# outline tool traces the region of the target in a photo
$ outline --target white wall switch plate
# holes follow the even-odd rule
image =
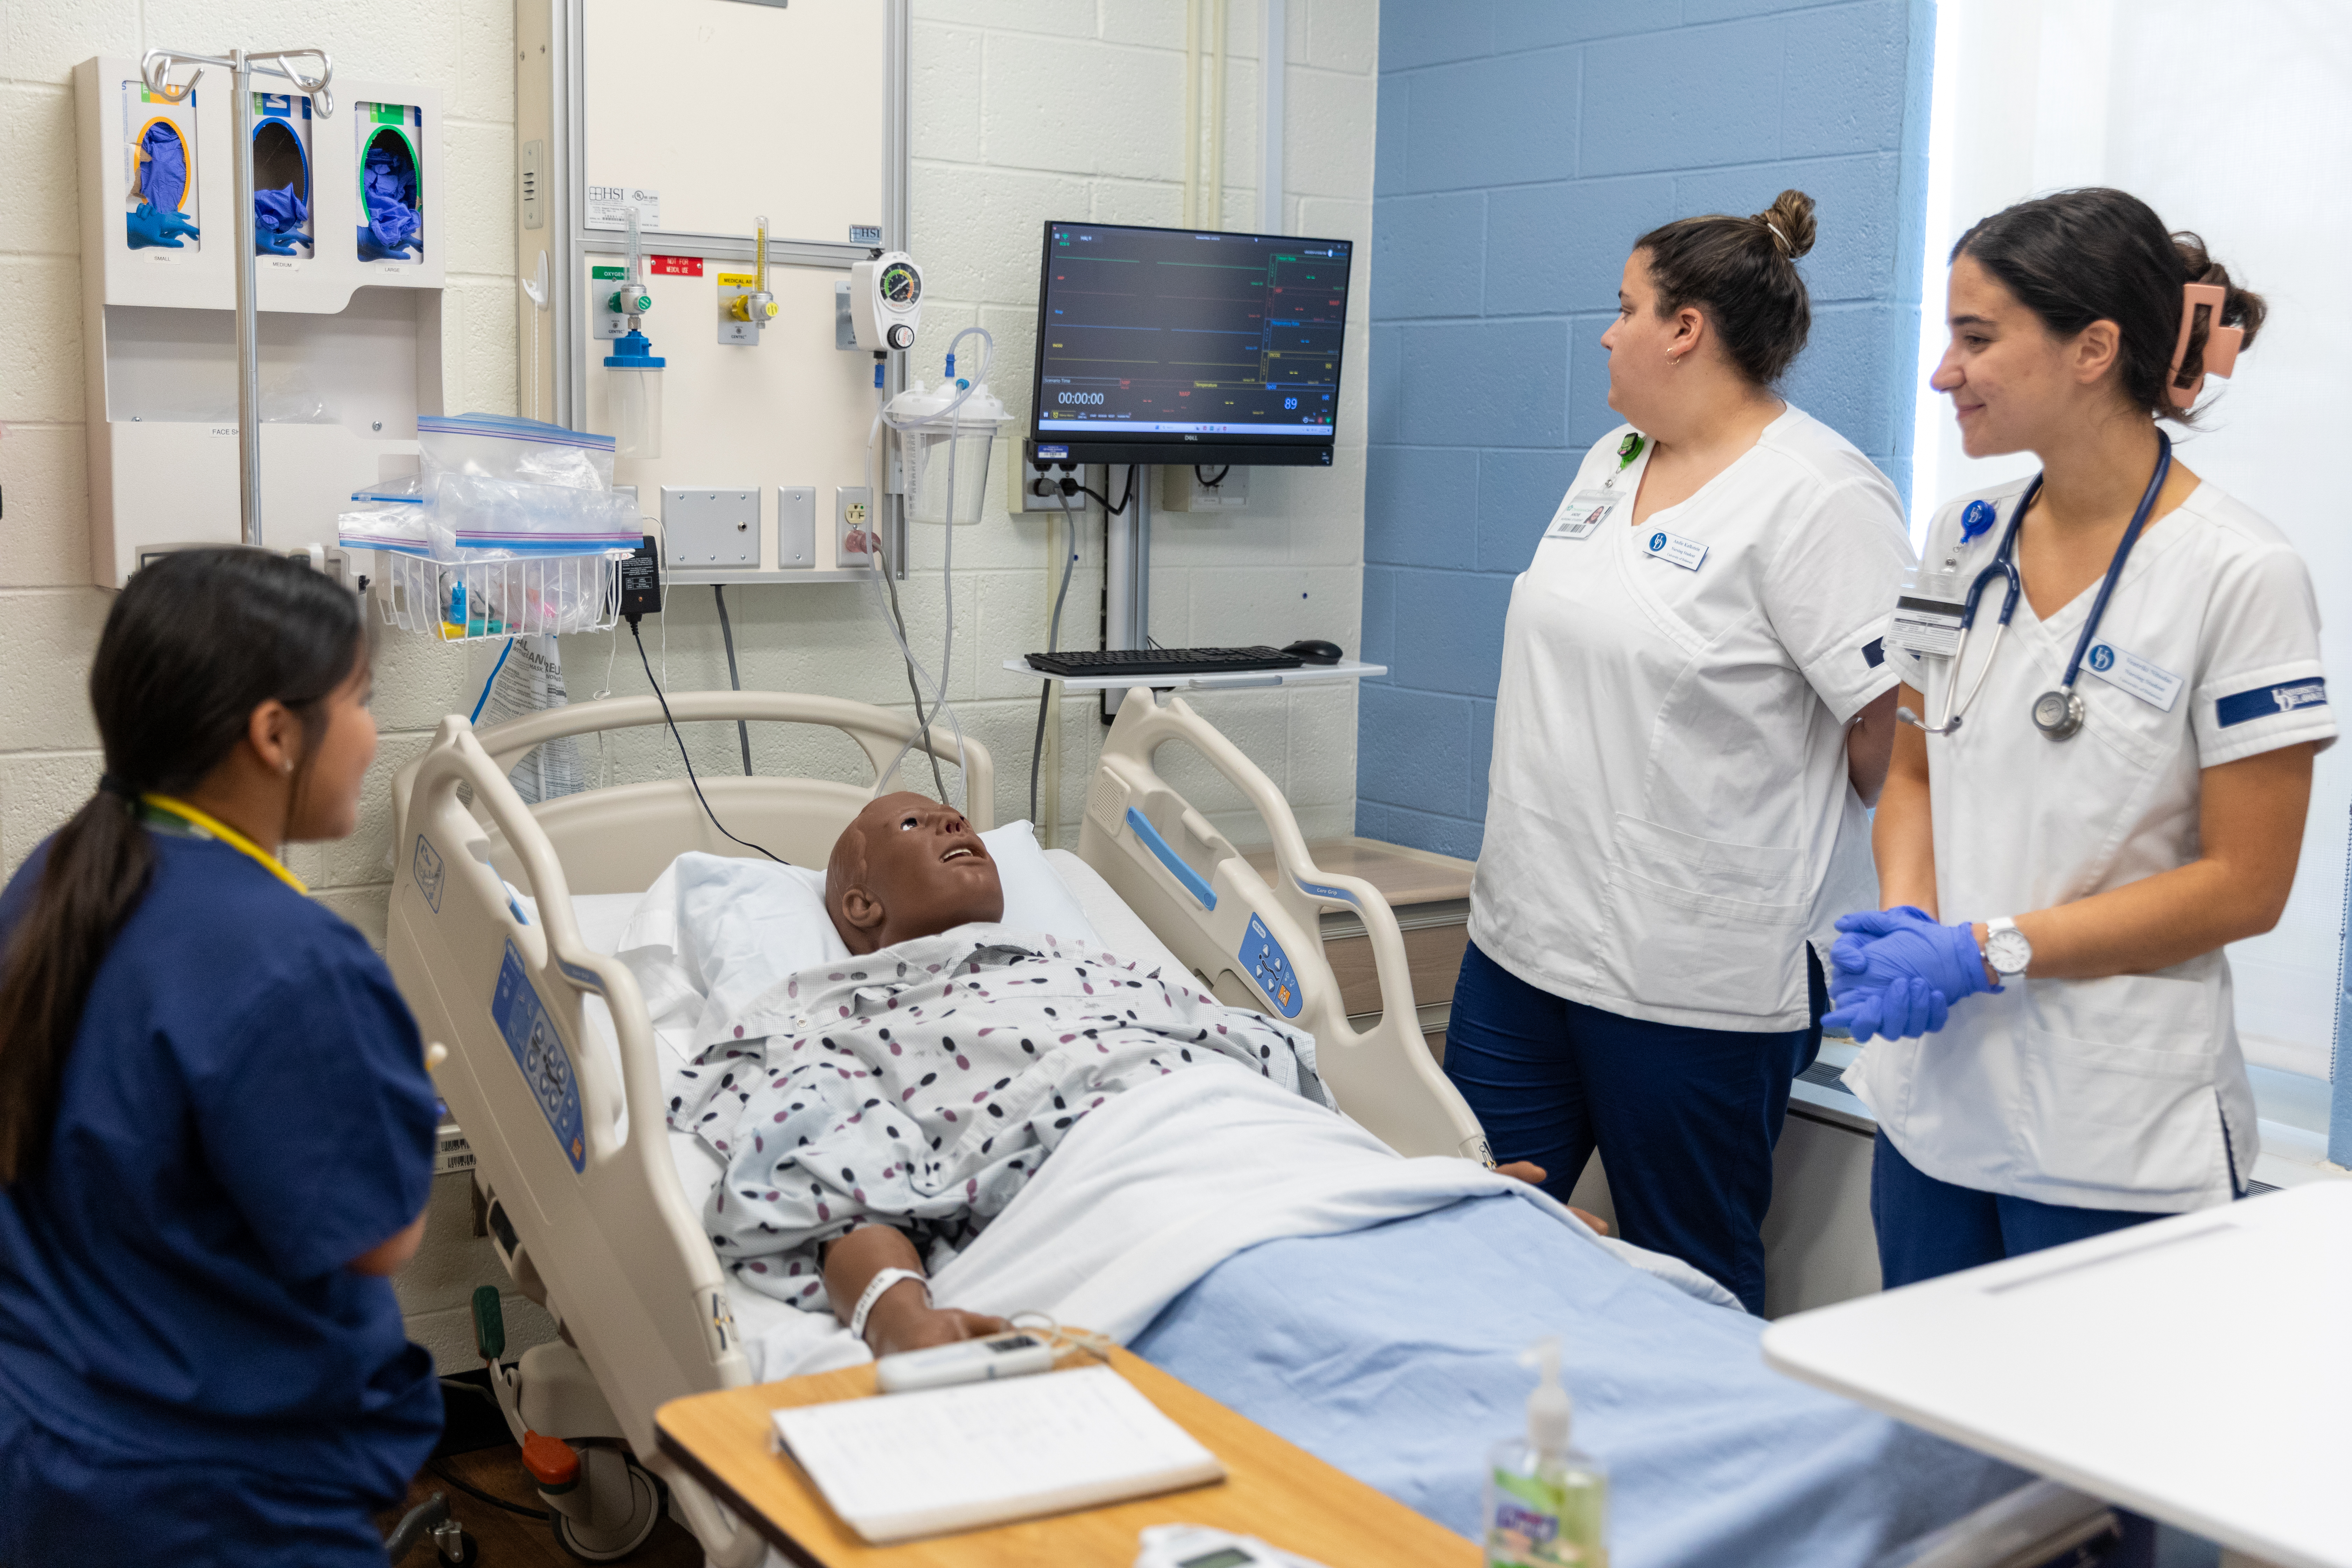
[[[812,568],[815,565],[814,533],[817,491],[814,486],[780,486],[777,489],[777,547],[776,563],[779,569]]]

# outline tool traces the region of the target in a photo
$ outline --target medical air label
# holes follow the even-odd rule
[[[491,1005],[492,1014],[528,1086],[537,1099],[557,1141],[576,1173],[584,1168],[583,1121],[576,1077],[566,1049],[526,973],[518,949],[509,941]]]
[[[1687,570],[1696,571],[1701,566],[1708,552],[1708,547],[1700,542],[1662,531],[1653,531],[1643,542],[1644,553]]]
[[[1549,539],[1580,540],[1589,536],[1609,517],[1621,498],[1617,491],[1596,487],[1572,492],[1563,499],[1545,535]]]
[[[2169,713],[2183,686],[2183,679],[2137,655],[2103,641],[2095,643],[2084,657],[2084,668],[2103,680],[2162,710]]]

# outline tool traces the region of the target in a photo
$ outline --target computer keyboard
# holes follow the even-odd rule
[[[1148,678],[1300,668],[1304,661],[1298,657],[1267,646],[1231,647],[1067,650],[1054,653],[1034,652],[1025,656],[1032,669],[1069,679],[1132,676]]]

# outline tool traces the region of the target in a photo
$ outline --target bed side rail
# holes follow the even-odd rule
[[[718,1261],[679,1184],[667,1144],[660,1078],[646,1007],[630,970],[584,946],[574,921],[562,867],[527,808],[463,718],[446,718],[414,773],[398,847],[387,941],[389,963],[428,1041],[448,1047],[436,1083],[476,1152],[479,1169],[632,1441],[642,1453],[656,1453],[653,1412],[667,1398],[748,1382]],[[490,862],[488,829],[504,837],[541,915],[526,924]],[[587,1037],[582,998],[592,990],[604,996],[619,1042],[620,1071]],[[472,811],[457,797],[460,784],[471,787]]]
[[[913,716],[855,700],[812,694],[729,690],[671,693],[668,711],[678,722],[745,721],[811,724],[841,730],[861,748],[874,771],[873,781],[859,794],[850,785],[814,780],[782,781],[798,787],[841,795],[841,801],[824,800],[829,818],[845,802],[867,800],[880,785],[882,772],[911,740],[916,750],[956,765],[965,776],[966,815],[981,831],[995,826],[992,760],[984,744],[968,737],[960,752],[953,734],[936,729],[925,744]],[[667,723],[658,700],[649,696],[573,702],[476,731],[478,742],[502,777],[532,749],[549,740]],[[728,804],[774,818],[768,830],[796,820],[812,800],[770,801],[756,786],[780,781],[707,778],[702,787],[730,828],[755,840],[759,837],[729,814]],[[681,822],[702,815],[687,781],[680,778],[614,788],[676,793]],[[405,842],[407,807],[422,760],[400,770],[394,785],[396,838]],[[713,837],[714,853],[746,854],[740,847]],[[591,791],[547,804],[551,806],[609,792]],[[683,844],[682,848],[709,847],[698,840]],[[554,826],[560,840],[566,829],[560,819]],[[789,860],[805,858],[780,849]]]
[[[1078,852],[1223,1000],[1293,1022],[1315,1035],[1319,1071],[1348,1114],[1402,1153],[1490,1159],[1486,1140],[1474,1114],[1432,1058],[1418,1025],[1403,940],[1389,904],[1367,881],[1318,869],[1286,803],[1271,781],[1231,741],[1180,698],[1161,701],[1139,687],[1127,692],[1089,784]],[[1170,740],[1190,744],[1243,793],[1266,826],[1276,852],[1277,873],[1270,883],[1158,773],[1153,753]],[[1382,1009],[1378,1025],[1360,1032],[1350,1024],[1320,940],[1320,913],[1339,907],[1351,910],[1362,920],[1375,959]]]

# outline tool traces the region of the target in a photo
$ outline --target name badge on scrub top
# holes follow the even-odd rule
[[[2135,654],[2103,641],[2095,643],[2084,658],[2084,668],[2103,680],[2168,713],[2171,710],[2184,684],[2183,679]]]
[[[1620,493],[1605,488],[1594,487],[1572,492],[1562,500],[1545,535],[1547,539],[1581,540],[1594,532],[1612,513],[1622,498]]]
[[[1700,542],[1662,531],[1654,531],[1643,541],[1645,553],[1687,570],[1696,571],[1702,565],[1709,548]]]

